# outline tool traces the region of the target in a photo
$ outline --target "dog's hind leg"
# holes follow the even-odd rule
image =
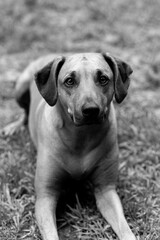
[[[25,118],[25,114],[24,114],[14,122],[12,122],[10,123],[1,130],[0,131],[0,135],[5,136],[10,136],[19,131],[21,127],[22,127],[24,122],[25,122],[26,116]]]
[[[24,113],[14,122],[12,122],[10,123],[1,130],[0,131],[0,135],[6,136],[10,136],[19,131],[23,125],[27,125],[28,121],[29,110],[30,102],[30,94],[29,90],[30,80],[31,77],[26,70],[24,72],[17,81],[15,89],[15,96],[16,100],[20,107],[21,107],[24,109]]]

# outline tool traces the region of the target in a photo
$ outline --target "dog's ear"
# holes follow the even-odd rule
[[[124,99],[126,97],[128,88],[130,83],[130,77],[129,77],[132,73],[133,72],[130,66],[125,62],[117,58],[111,56],[110,54],[106,53],[102,55],[111,68],[113,72],[114,76],[114,82],[115,98],[117,102],[117,103],[121,103]]]
[[[58,94],[57,91],[57,80],[59,72],[62,66],[65,61],[65,58],[60,56],[60,57],[55,58],[52,62],[50,62],[36,73],[35,76],[35,81],[37,85],[39,91],[42,96],[50,106],[54,106],[56,103]]]

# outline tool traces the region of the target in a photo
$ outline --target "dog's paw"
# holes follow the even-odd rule
[[[122,238],[122,240],[139,240],[133,235],[135,234],[129,234],[131,235],[127,235]]]
[[[9,124],[1,130],[0,131],[0,136],[7,137],[7,136],[11,136],[16,133],[20,131],[22,129],[23,125],[23,119],[21,118],[16,121]]]

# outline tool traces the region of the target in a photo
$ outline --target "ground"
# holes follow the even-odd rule
[[[141,0],[137,1],[127,0],[87,0],[76,1],[36,0],[23,0],[19,1],[9,0],[0,0],[0,20],[1,24],[0,35],[0,129],[23,113],[14,101],[14,84],[19,75],[31,60],[51,52],[67,52],[106,51],[118,56],[130,64],[133,70],[131,85],[127,98],[121,105],[116,105],[118,124],[118,138],[120,150],[120,171],[117,189],[124,207],[124,212],[130,226],[139,240],[158,240],[160,235],[160,123],[160,45],[160,0]],[[25,239],[41,239],[35,220],[34,211],[35,196],[34,187],[34,179],[36,152],[29,137],[28,130],[24,128],[21,132],[11,137],[0,137],[0,239],[4,240]],[[96,209],[93,197],[88,192],[85,185],[83,194],[74,194],[59,207],[58,213],[58,228],[61,239],[86,239],[90,240],[107,239],[117,239],[110,227],[102,218]]]

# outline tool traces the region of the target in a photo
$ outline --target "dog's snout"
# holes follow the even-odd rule
[[[88,118],[89,117],[98,117],[99,113],[100,113],[100,109],[97,107],[84,107],[82,110],[82,112],[83,116]]]

